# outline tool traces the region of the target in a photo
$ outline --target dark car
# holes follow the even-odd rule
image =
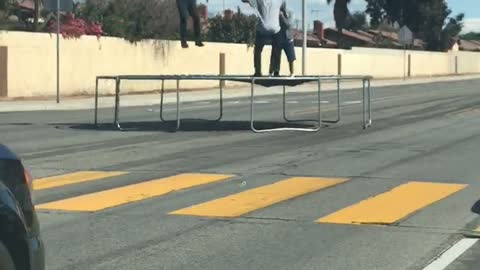
[[[6,147],[0,144],[0,270],[44,270],[45,266],[43,242],[40,237],[40,231],[39,224],[33,203],[31,198],[32,188],[32,180],[30,174],[24,167],[21,160],[10,150]]]

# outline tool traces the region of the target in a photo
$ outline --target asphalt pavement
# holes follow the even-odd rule
[[[480,224],[480,168],[478,164],[480,149],[480,80],[459,81],[377,87],[373,88],[373,127],[362,130],[361,93],[358,88],[344,90],[342,98],[342,121],[337,124],[327,124],[317,133],[287,132],[256,134],[249,130],[249,99],[225,96],[224,118],[221,122],[213,121],[218,115],[218,100],[191,101],[185,104],[182,116],[186,118],[180,131],[174,132],[174,122],[160,123],[158,101],[144,106],[122,108],[121,119],[125,131],[118,131],[112,123],[113,108],[100,108],[100,127],[93,127],[93,110],[0,112],[0,141],[19,153],[34,176],[34,198],[46,247],[48,269],[336,269],[422,269],[435,262],[453,246],[475,234]],[[259,128],[287,126],[309,126],[310,122],[283,123],[281,94],[259,96],[256,106]],[[288,93],[288,116],[293,119],[309,119],[315,116],[316,98],[313,84],[310,92]],[[478,243],[473,243],[472,247],[447,266],[449,270],[478,269],[480,258]],[[336,92],[323,94],[322,109],[326,119],[336,119]],[[167,104],[165,118],[175,118],[175,106]]]

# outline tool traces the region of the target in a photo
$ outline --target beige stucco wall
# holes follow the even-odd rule
[[[177,41],[161,41],[149,40],[133,44],[118,38],[109,38],[83,37],[79,39],[61,39],[61,95],[72,95],[93,93],[96,75],[134,74],[219,74],[219,53],[226,54],[226,74],[253,74],[253,49],[241,44],[208,43],[202,49],[191,45],[190,49],[182,49]],[[342,75],[372,75],[378,78],[403,77],[407,72],[407,55],[411,54],[411,76],[427,76],[455,74],[455,57],[458,58],[458,73],[480,73],[480,53],[455,52],[441,53],[381,49],[361,48],[346,50],[311,48],[307,52],[307,74],[312,75],[327,75],[338,74],[338,54],[342,54]],[[53,96],[56,92],[56,35],[19,32],[11,32],[1,31],[0,36],[0,47],[6,47],[7,57],[0,57],[0,70],[6,69],[7,79],[0,77],[1,83],[6,84],[9,97],[30,96]],[[122,82],[122,88],[125,92],[154,90],[160,88],[160,82],[137,82]],[[182,82],[182,88],[201,88],[217,86],[218,82],[200,82]],[[263,56],[264,74],[268,69],[270,47],[265,47]],[[297,74],[301,73],[302,48],[296,48],[297,57],[296,68]],[[103,93],[113,93],[113,82],[103,82],[100,86]],[[282,73],[287,74],[286,56],[282,55]],[[175,83],[169,83],[166,88],[173,88]],[[236,83],[227,83],[230,87]]]

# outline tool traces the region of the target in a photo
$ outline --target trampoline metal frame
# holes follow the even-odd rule
[[[260,77],[229,75],[119,75],[117,76],[96,76],[95,95],[94,126],[98,127],[98,92],[99,80],[115,80],[115,99],[114,124],[119,130],[123,130],[120,123],[119,110],[120,112],[120,88],[122,80],[162,80],[162,87],[160,93],[160,120],[165,122],[163,115],[165,84],[165,80],[172,80],[176,81],[176,130],[179,130],[181,126],[181,111],[180,88],[180,82],[186,80],[208,80],[220,82],[219,91],[219,117],[213,121],[220,121],[223,117],[223,81],[233,81],[250,83],[251,87],[250,102],[250,126],[252,131],[259,133],[277,131],[298,131],[315,132],[320,130],[323,123],[339,123],[341,120],[341,93],[340,80],[362,80],[363,129],[369,128],[372,124],[372,112],[370,83],[372,76],[307,76],[285,77]],[[317,82],[318,104],[318,118],[311,120],[291,120],[287,118],[286,97],[286,84],[283,84],[283,119],[288,122],[311,121],[316,122],[315,126],[311,128],[282,128],[264,129],[260,130],[255,127],[255,85],[258,80],[285,81],[292,81]],[[335,120],[322,120],[321,103],[321,81],[331,81],[337,81],[337,116]]]

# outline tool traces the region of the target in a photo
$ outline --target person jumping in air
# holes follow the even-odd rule
[[[290,76],[294,76],[294,63],[296,59],[295,49],[294,45],[293,26],[293,13],[286,8],[286,2],[283,2],[280,11],[280,22],[281,30],[279,34],[280,36],[279,47],[276,52],[275,61],[276,66],[275,67],[275,72],[279,73],[280,69],[280,64],[281,54],[282,50],[285,51],[286,56],[289,63]]]
[[[272,52],[270,61],[270,70],[272,70],[275,60],[273,47],[279,47],[279,37],[278,33],[281,31],[279,18],[280,12],[280,8],[285,0],[241,0],[242,2],[250,4],[254,9],[259,20],[256,27],[256,33],[254,49],[254,64],[255,72],[254,76],[258,77],[262,76],[261,57],[264,46],[270,41],[272,42]]]
[[[193,20],[194,32],[196,41],[195,42],[195,46],[203,47],[204,45],[201,39],[200,20],[197,9],[197,0],[176,0],[177,6],[179,12],[180,18],[180,32],[181,42],[182,48],[189,48],[188,44],[186,40],[187,24],[189,14]]]

